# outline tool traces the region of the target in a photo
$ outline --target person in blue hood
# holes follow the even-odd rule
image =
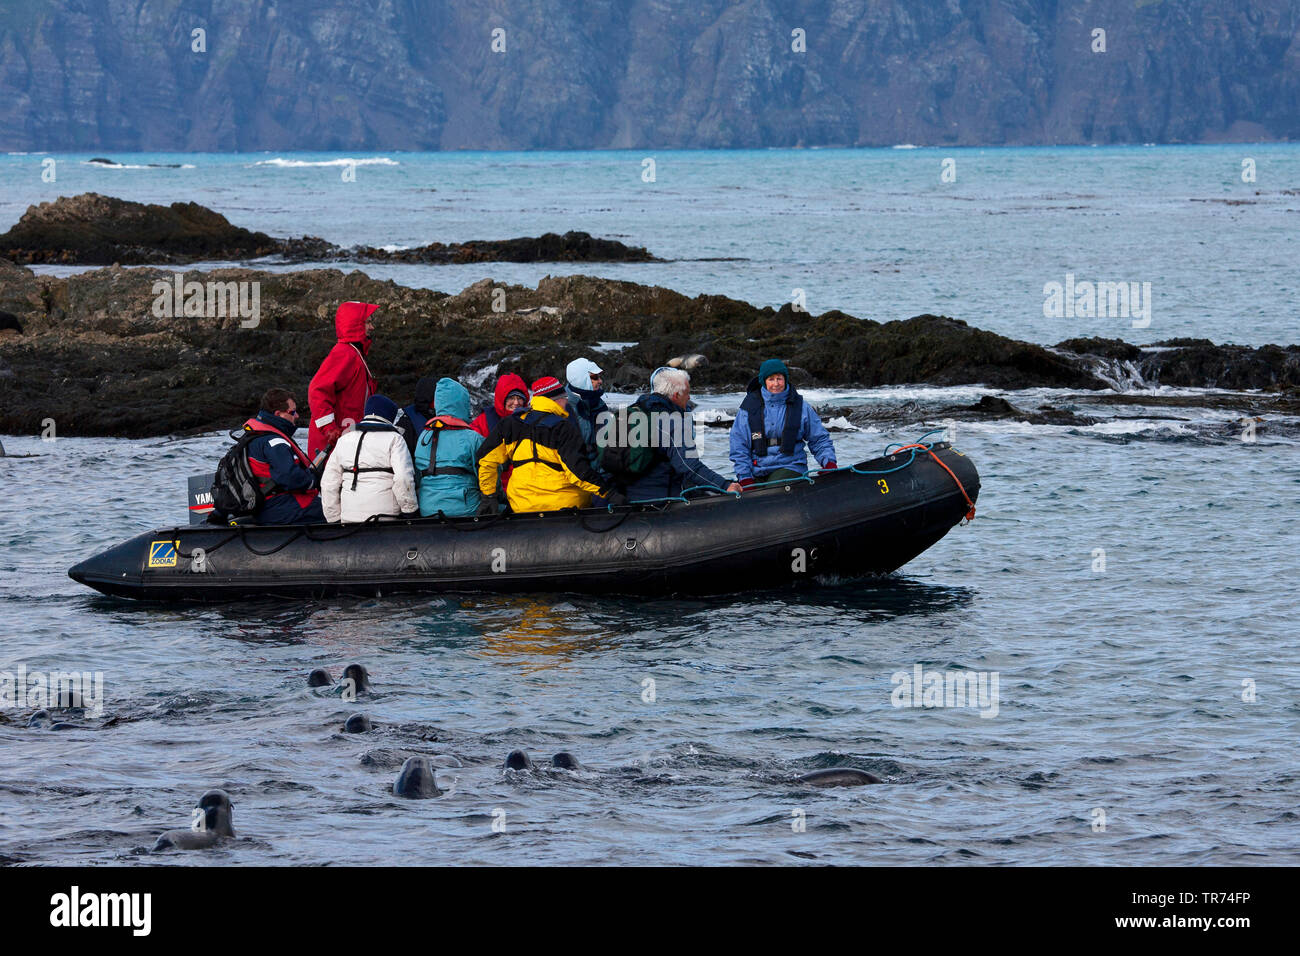
[[[656,450],[656,461],[645,473],[626,486],[626,497],[632,502],[677,496],[692,488],[709,487],[730,492],[741,492],[741,485],[730,481],[706,466],[700,459],[695,443],[689,375],[685,371],[664,367],[651,376],[652,392],[637,399],[635,404],[649,414],[651,443]]]
[[[608,477],[599,466],[599,451],[596,440],[602,414],[609,414],[609,409],[603,398],[602,369],[590,359],[578,358],[569,363],[566,368],[566,392],[570,417],[577,424],[585,445],[588,458],[596,472],[603,478]]]
[[[476,454],[484,438],[470,425],[471,407],[469,392],[456,380],[445,377],[437,381],[429,417],[416,446],[415,467],[419,484],[420,515],[429,516],[441,512],[447,516],[475,515],[481,502]]]
[[[833,470],[837,467],[835,450],[829,434],[815,411],[789,383],[789,369],[780,359],[769,359],[760,365],[759,376],[751,381],[730,432],[730,455],[739,482],[744,488],[759,482],[791,480],[808,472],[807,456],[809,448],[823,469]]]

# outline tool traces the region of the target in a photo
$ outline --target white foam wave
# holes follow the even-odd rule
[[[823,388],[799,389],[800,393],[809,401],[820,402],[850,398],[873,400],[890,400],[899,399],[915,401],[938,400],[961,401],[974,401],[986,395],[1002,394],[1001,390],[980,386],[907,386],[885,386],[865,389]]]
[[[258,161],[250,165],[254,167],[265,166],[284,168],[362,166],[376,165],[387,166],[397,166],[401,163],[386,157],[375,157],[355,159],[345,158],[315,161],[307,160],[287,159],[280,157]]]
[[[499,368],[499,364],[491,364],[464,376],[464,383],[471,387],[478,388],[483,387],[487,380],[495,374]]]
[[[849,431],[860,431],[861,429],[843,416],[839,416],[823,422],[825,426],[828,430]]]
[[[82,161],[82,165],[88,165],[99,168],[110,169],[150,169],[169,168],[192,169],[198,168],[193,164],[125,164],[113,162],[109,163]]]
[[[1178,435],[1194,434],[1194,430],[1176,422],[1167,421],[1130,420],[1099,422],[1089,426],[1084,426],[1080,430],[1099,434],[1114,435],[1138,434],[1153,432],[1167,432]]]

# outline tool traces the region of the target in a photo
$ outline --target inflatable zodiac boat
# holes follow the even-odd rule
[[[936,543],[961,519],[973,517],[980,482],[975,465],[945,442],[909,445],[877,459],[784,483],[756,487],[745,492],[606,508],[454,518],[436,517],[345,525],[265,526],[188,525],[143,533],[70,568],[71,578],[107,594],[156,601],[224,601],[261,596],[310,598],[443,591],[576,592],[653,595],[731,593],[894,571]]]

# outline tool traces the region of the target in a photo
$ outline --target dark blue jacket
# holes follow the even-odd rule
[[[432,417],[432,405],[437,390],[438,376],[427,376],[419,379],[414,392],[414,401],[402,409],[412,426],[412,438],[408,438],[408,446],[414,450],[415,443],[424,432],[428,418]]]
[[[665,396],[656,393],[640,397],[638,404],[651,414],[652,432],[661,459],[645,474],[627,488],[626,494],[631,501],[678,496],[685,489],[702,486],[724,489],[731,481],[708,468],[698,457],[698,449],[694,444],[693,415],[688,411],[684,411]],[[666,413],[672,413],[671,417],[659,413]]]
[[[277,488],[277,493],[270,494],[254,519],[260,524],[285,524],[324,521],[323,511],[316,491],[317,481],[315,473],[302,465],[288,441],[279,435],[267,433],[251,440],[246,448],[251,469],[258,478],[269,477]],[[267,411],[259,411],[256,418],[278,429],[291,439],[298,426]]]

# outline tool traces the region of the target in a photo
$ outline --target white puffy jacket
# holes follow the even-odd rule
[[[396,430],[370,430],[352,429],[341,436],[327,462],[321,481],[321,498],[325,517],[329,522],[361,523],[374,515],[394,516],[419,510],[414,471],[409,449],[401,433]],[[391,474],[386,471],[362,471],[356,475],[356,488],[354,492],[352,468],[355,461],[358,468],[392,468]]]

